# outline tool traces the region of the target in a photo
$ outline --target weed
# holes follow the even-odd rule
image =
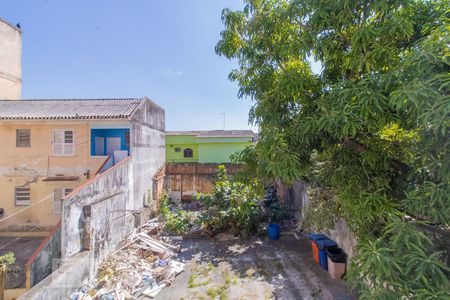
[[[218,292],[216,288],[210,287],[212,288],[208,288],[207,291],[208,296],[212,297],[211,298],[211,299],[215,299],[218,295]]]
[[[188,288],[194,288],[196,287],[208,285],[210,282],[210,280],[207,280],[203,282],[197,283],[195,283],[195,281],[197,277],[197,275],[193,274],[189,277],[188,282]]]
[[[176,234],[182,234],[186,232],[189,226],[189,217],[186,211],[176,208],[172,208],[170,204],[169,197],[166,192],[162,197],[160,208],[160,213],[165,222],[164,228]]]
[[[211,271],[215,270],[215,266],[211,263],[213,262],[209,262],[208,265],[208,267],[207,267],[209,271]]]

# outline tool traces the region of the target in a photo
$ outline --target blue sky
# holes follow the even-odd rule
[[[256,129],[248,125],[248,111],[251,105],[250,99],[237,99],[238,85],[227,78],[229,72],[236,64],[214,54],[214,49],[222,29],[221,12],[226,6],[234,9],[243,8],[242,0],[178,0],[166,1],[144,0],[0,0],[0,17],[14,24],[20,23],[23,31],[23,98],[80,98],[133,97],[148,96],[166,109],[166,130],[223,129],[223,111],[226,115],[226,129]]]

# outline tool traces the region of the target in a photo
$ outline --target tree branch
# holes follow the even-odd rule
[[[348,137],[341,142],[348,149],[357,153],[362,153],[368,151],[368,148],[364,145],[352,138]],[[408,172],[410,168],[408,165],[395,158],[390,158],[390,163],[391,167],[397,171],[402,172]]]

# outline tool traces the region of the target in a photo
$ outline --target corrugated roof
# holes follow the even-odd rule
[[[23,120],[46,119],[126,119],[130,118],[135,108],[140,104],[143,99],[135,98],[122,98],[120,99],[38,99],[16,100],[0,100],[0,120]]]
[[[250,130],[212,130],[208,131],[169,131],[165,133],[168,135],[183,135],[194,136],[198,138],[211,138],[216,137],[220,138],[225,137],[255,137],[255,134]]]

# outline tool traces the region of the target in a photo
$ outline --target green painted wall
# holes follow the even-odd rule
[[[166,162],[198,162],[198,147],[195,142],[195,136],[170,136],[166,135]],[[193,150],[193,158],[184,158],[184,149],[189,148]],[[176,151],[177,148],[179,148],[179,152]]]
[[[230,155],[237,151],[239,151],[252,144],[252,138],[197,138],[194,136],[189,136],[181,135],[177,136],[173,135],[166,135],[166,162],[188,162],[211,163],[225,163],[230,162]],[[193,158],[183,158],[184,154],[183,150],[187,148],[193,149]],[[179,152],[174,151],[176,148],[180,148]]]
[[[223,163],[230,162],[230,155],[237,151],[242,150],[246,147],[252,143],[246,143],[240,142],[242,143],[205,143],[199,144],[199,163]]]

